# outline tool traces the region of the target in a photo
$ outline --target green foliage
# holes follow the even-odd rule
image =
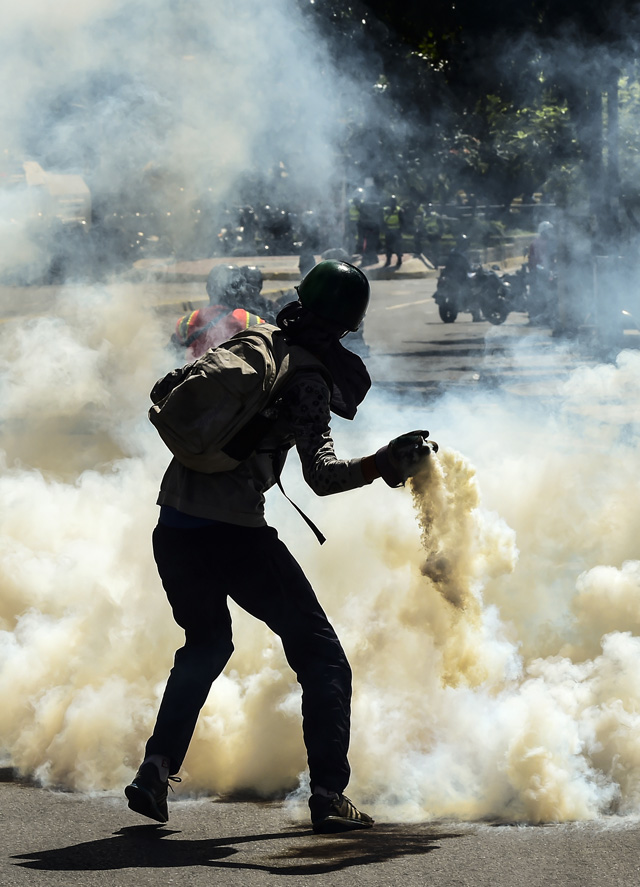
[[[487,136],[486,143],[488,148],[483,155],[484,174],[495,177],[499,176],[502,184],[503,202],[510,202],[514,197],[522,195],[528,197],[547,183],[556,168],[574,164],[579,154],[576,137],[566,101],[554,101],[550,95],[541,92],[539,98],[529,106],[519,107],[490,94],[479,103],[479,111],[485,120]]]
[[[376,176],[379,186],[396,192],[407,202],[450,202],[461,189],[493,204],[508,206],[515,197],[526,199],[539,190],[563,207],[589,202],[594,208],[615,196],[616,143],[606,146],[606,119],[602,118],[601,95],[611,89],[611,70],[620,67],[619,169],[622,192],[640,203],[640,87],[636,79],[637,0],[612,0],[609,4],[588,0],[532,0],[518,4],[510,0],[458,0],[406,1],[394,5],[385,0],[354,0],[347,5],[336,0],[313,0],[312,9],[331,26],[325,32],[340,33],[335,57],[352,58],[346,43],[358,46],[371,65],[371,90],[380,97],[380,116],[385,122],[379,129],[355,113],[348,141],[355,146],[369,145],[356,173]]]
[[[640,193],[640,83],[626,74],[620,79],[619,90],[619,140],[620,180],[622,193],[629,196],[637,197]]]

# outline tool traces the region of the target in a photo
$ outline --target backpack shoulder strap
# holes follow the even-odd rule
[[[287,344],[281,329],[273,324],[263,323],[237,332],[231,339],[219,346],[233,349],[234,345],[238,345],[239,341],[246,339],[257,345],[265,348],[271,355],[276,368],[276,377],[271,387],[270,401],[275,400],[280,394],[282,390],[292,379],[296,373],[302,370],[316,371],[322,376],[331,390],[333,389],[333,381],[330,373],[326,366],[317,358],[301,346]]]

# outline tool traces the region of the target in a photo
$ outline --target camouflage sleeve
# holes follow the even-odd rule
[[[304,478],[313,491],[318,495],[322,496],[357,488],[368,483],[363,476],[360,459],[341,460],[336,457],[330,426],[330,391],[325,381],[316,373],[304,373],[296,380],[288,391],[283,405],[284,415],[294,434],[296,448],[301,461]]]

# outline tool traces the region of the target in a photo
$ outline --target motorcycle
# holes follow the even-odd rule
[[[470,312],[474,321],[486,320],[495,325],[503,324],[512,309],[509,283],[502,280],[496,272],[496,268],[486,269],[482,266],[477,266],[467,273],[464,279],[447,274],[446,266],[440,273],[434,298],[438,307],[441,320],[446,323],[454,323],[460,312]]]

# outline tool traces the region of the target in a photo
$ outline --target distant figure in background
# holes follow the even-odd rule
[[[555,296],[555,286],[556,246],[553,223],[544,221],[539,224],[537,236],[530,245],[528,257],[529,279],[529,319],[532,324],[552,324],[556,311]]]
[[[399,206],[395,195],[392,195],[388,205],[384,207],[383,214],[383,223],[385,243],[386,261],[384,267],[389,267],[394,253],[397,257],[396,268],[399,268],[402,264],[402,257],[403,253],[402,242],[402,237],[404,225],[404,218],[403,211]]]
[[[263,206],[259,213],[259,228],[265,250],[271,255],[290,255],[293,251],[293,229],[291,215],[287,210],[267,205]]]
[[[239,267],[247,283],[245,301],[249,309],[269,323],[274,323],[281,308],[290,300],[287,293],[283,293],[278,297],[272,299],[261,295],[264,282],[264,275],[258,266],[247,265]]]
[[[246,304],[251,311],[261,316],[268,322],[274,322],[280,307],[277,302],[261,295],[264,282],[264,277],[262,272],[258,266],[250,265],[240,266],[240,270],[245,278],[247,284],[244,297]]]
[[[210,304],[205,308],[193,310],[179,318],[171,342],[179,349],[185,349],[185,356],[189,362],[198,358],[210,348],[215,347],[233,336],[236,332],[258,323],[264,323],[265,319],[258,315],[252,303],[266,301],[258,296],[259,291],[254,284],[248,283],[247,278],[241,269],[234,265],[217,265],[210,272],[206,286]]]
[[[251,255],[255,252],[256,244],[256,236],[258,224],[256,214],[252,206],[247,205],[240,207],[239,225],[242,229],[243,244],[250,251],[246,254]]]
[[[300,215],[299,230],[299,239],[304,250],[315,254],[320,252],[320,245],[322,237],[321,230],[321,219],[319,213],[313,210],[306,210]]]
[[[426,229],[425,208],[421,203],[415,209],[413,225],[414,247],[414,257],[418,258],[422,256],[424,251],[424,245],[426,233]]]
[[[360,219],[363,242],[362,249],[362,266],[378,264],[379,259],[378,252],[380,246],[383,211],[375,188],[371,186],[365,191],[365,197],[360,208]]]
[[[548,221],[542,221],[538,227],[537,236],[530,245],[528,259],[529,271],[535,275],[538,271],[547,272],[552,271],[555,265],[556,255],[556,251],[554,233],[554,227],[552,223]]]
[[[315,266],[316,262],[314,253],[309,250],[303,250],[301,252],[299,262],[299,268],[300,276],[303,277]]]
[[[363,243],[361,213],[361,207],[365,193],[363,188],[357,188],[348,205],[347,232],[347,251],[354,255],[361,254],[363,249]]]
[[[302,278],[310,270],[316,263],[315,257],[320,251],[321,235],[319,218],[317,213],[312,210],[307,210],[301,215],[300,230],[299,234],[301,243],[300,248],[299,270]]]
[[[450,251],[444,266],[444,270],[448,278],[456,285],[461,287],[466,284],[468,275],[473,270],[467,252],[469,243],[467,235],[462,234],[456,238],[454,247]]]
[[[460,303],[465,306],[463,310],[471,311],[473,323],[482,321],[482,314],[476,298],[472,298],[472,292],[469,282],[469,275],[474,271],[471,262],[468,256],[469,242],[467,235],[461,234],[456,239],[454,247],[450,250],[440,276],[447,279],[450,284],[458,289]]]
[[[445,231],[445,225],[441,216],[438,212],[434,210],[432,204],[425,205],[425,214],[424,219],[426,240],[427,240],[428,257],[433,264],[437,267],[442,264],[441,258],[441,253],[442,237]]]

